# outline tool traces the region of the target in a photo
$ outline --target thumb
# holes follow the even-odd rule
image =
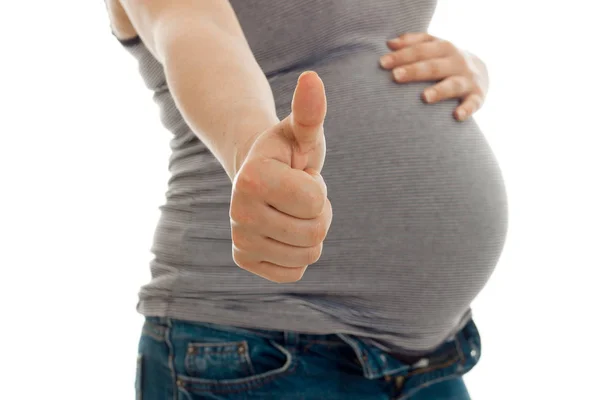
[[[323,134],[323,125],[327,109],[327,105],[324,84],[316,72],[309,71],[301,74],[298,80],[292,101],[291,112],[291,126],[294,137],[299,146],[300,152],[307,152],[313,149]]]

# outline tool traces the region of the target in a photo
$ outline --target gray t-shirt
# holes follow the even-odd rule
[[[431,83],[396,84],[378,64],[379,57],[388,52],[385,41],[405,32],[426,31],[435,8],[435,0],[316,1],[231,0],[251,47],[272,88],[281,120],[290,112],[290,103],[298,76],[305,70],[317,71],[325,84],[329,104],[325,127],[327,154],[323,172],[333,209],[333,220],[320,261],[309,267],[302,281],[291,284],[275,284],[238,268],[232,260],[229,215],[231,183],[219,163],[189,128],[176,108],[161,66],[139,40],[124,44],[139,61],[141,74],[160,108],[162,123],[172,132],[169,187],[152,248],[155,258],[151,263],[152,280],[141,289],[138,310],[145,315],[276,330],[291,330],[309,333],[347,333],[363,336],[395,351],[414,353],[429,351],[458,331],[470,317],[470,304],[486,283],[500,256],[507,230],[507,200],[500,168],[486,140],[473,119],[461,123],[453,120],[454,100],[427,106],[419,96]]]

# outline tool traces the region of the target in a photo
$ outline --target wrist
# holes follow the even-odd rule
[[[263,132],[259,132],[249,136],[249,137],[239,143],[234,149],[232,171],[229,177],[233,180],[239,171],[252,147],[256,140]]]
[[[228,140],[224,143],[223,154],[226,158],[222,163],[231,181],[233,181],[258,137],[264,132],[279,123],[279,120],[274,112],[265,112],[261,109],[254,108],[248,109],[235,110],[231,113],[237,117],[230,120],[226,129]]]

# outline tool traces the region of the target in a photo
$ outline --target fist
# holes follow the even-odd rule
[[[323,83],[316,73],[308,72],[300,75],[294,95],[290,115],[280,122],[257,137],[234,178],[230,211],[233,259],[239,267],[271,281],[281,283],[295,282],[301,279],[308,266],[319,259],[332,218],[332,208],[327,196],[327,188],[320,173],[325,159],[325,143],[323,124],[326,113],[326,98]]]

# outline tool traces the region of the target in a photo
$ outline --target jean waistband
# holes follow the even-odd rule
[[[401,374],[407,375],[417,370],[438,369],[447,366],[456,366],[458,372],[472,368],[478,361],[480,354],[480,337],[476,326],[471,319],[461,331],[457,333],[453,339],[444,343],[426,356],[416,358],[410,357],[400,357],[382,350],[376,346],[366,344],[359,338],[348,335],[339,336],[352,347],[362,365],[365,378],[376,379],[386,376]]]
[[[478,360],[481,347],[479,333],[472,319],[450,340],[444,343],[427,355],[422,357],[403,356],[387,352],[353,335],[339,334],[320,335],[246,328],[216,325],[209,323],[197,323],[189,321],[179,321],[163,317],[146,317],[148,321],[153,323],[154,329],[160,329],[164,326],[164,331],[153,333],[157,336],[164,336],[167,327],[174,323],[194,324],[223,331],[224,330],[250,336],[256,336],[279,342],[288,346],[296,347],[301,342],[319,341],[323,342],[336,340],[338,342],[342,341],[349,345],[354,351],[363,368],[364,376],[369,379],[374,379],[399,374],[408,374],[416,369],[425,370],[431,367],[457,364],[458,369],[469,370]]]

